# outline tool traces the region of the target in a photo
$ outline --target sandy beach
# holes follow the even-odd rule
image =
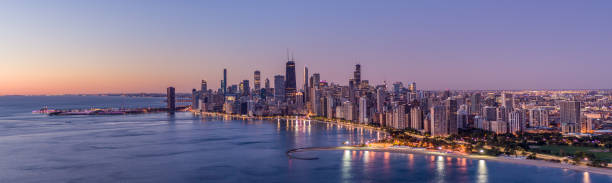
[[[399,153],[418,154],[422,154],[453,157],[464,158],[488,160],[493,161],[526,165],[547,167],[556,168],[586,172],[607,175],[612,176],[612,169],[604,168],[591,167],[587,166],[575,165],[551,162],[540,160],[518,159],[514,159],[503,157],[496,157],[480,155],[465,155],[453,153],[444,153],[432,151],[416,149],[406,148],[390,148],[368,147],[341,146],[339,147],[322,147],[302,148],[296,151],[295,150],[292,152],[316,151],[321,150],[344,150],[367,151],[386,152]]]

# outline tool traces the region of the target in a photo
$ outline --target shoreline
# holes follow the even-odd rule
[[[413,154],[434,155],[461,158],[466,158],[478,160],[489,160],[498,162],[509,163],[524,165],[535,166],[564,169],[612,176],[612,169],[593,167],[581,165],[574,165],[561,163],[551,162],[543,160],[515,159],[511,159],[500,157],[496,157],[480,155],[467,155],[452,153],[447,153],[407,148],[392,148],[370,147],[341,146],[337,147],[313,147],[292,149],[287,151],[288,157],[298,159],[304,159],[294,156],[290,153],[309,151],[332,150],[344,150],[367,151],[385,152],[398,153]],[[354,123],[349,123],[330,120],[308,119],[303,119],[296,116],[257,117],[250,117],[246,116],[220,113],[202,112],[201,115],[220,116],[227,116],[242,119],[250,119],[269,120],[273,119],[294,120],[308,120],[323,123],[360,128],[364,128],[378,131],[386,134],[385,129]],[[310,158],[305,158],[305,160],[319,159],[308,157]]]
[[[545,161],[543,160],[515,159],[509,159],[501,157],[497,157],[478,155],[466,155],[451,153],[444,153],[424,150],[404,148],[391,148],[369,147],[341,146],[336,147],[320,147],[302,148],[291,150],[289,151],[296,152],[312,151],[329,150],[343,150],[364,151],[387,152],[393,153],[414,154],[432,155],[441,156],[453,157],[458,158],[465,158],[477,160],[488,160],[505,163],[510,163],[523,165],[544,167],[553,168],[557,168],[576,171],[593,173],[598,174],[612,176],[612,169],[593,167],[578,165],[565,164]]]
[[[317,122],[337,125],[353,127],[354,128],[361,128],[378,131],[379,132],[387,134],[387,132],[383,129],[379,127],[370,126],[356,123],[342,122],[338,120],[329,120],[311,119],[307,119],[296,116],[267,116],[263,117],[261,116],[257,117],[253,116],[245,116],[241,115],[231,114],[212,112],[199,112],[191,111],[194,113],[204,116],[204,115],[211,116],[220,116],[229,117],[246,120],[246,119],[267,120],[275,120],[279,119],[286,120],[307,120]]]

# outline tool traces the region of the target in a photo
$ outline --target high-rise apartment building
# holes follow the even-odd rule
[[[359,122],[362,124],[368,124],[369,122],[368,116],[367,113],[368,113],[367,106],[367,99],[365,96],[361,96],[359,100]]]
[[[580,110],[581,106],[579,101],[561,101],[559,102],[560,108],[560,121],[562,125],[562,132],[567,133],[574,133],[578,131],[579,131],[580,119],[581,115],[580,114]]]
[[[173,87],[168,87],[167,90],[167,107],[169,112],[174,112],[176,108],[175,102],[176,102],[175,92],[175,88]]]
[[[470,96],[470,112],[473,114],[481,114],[481,94],[479,93],[474,93],[474,94]]]
[[[489,106],[485,106],[487,107],[482,108],[483,112],[483,116],[484,120],[489,121],[496,121],[497,119],[497,109],[495,107]]]
[[[448,123],[446,111],[446,107],[442,105],[437,105],[430,108],[430,118],[430,123],[431,127],[430,128],[432,137],[433,136],[444,136],[448,135]]]
[[[458,134],[457,115],[458,106],[457,105],[457,101],[454,99],[448,98],[445,102],[446,117],[448,130],[448,134]]]
[[[524,110],[515,110],[508,113],[508,122],[509,128],[508,126],[509,131],[507,132],[512,133],[517,133],[525,130],[525,121],[526,116]]]
[[[548,127],[549,125],[549,112],[548,110],[541,107],[536,107],[538,108],[530,109],[529,112],[529,127],[533,128],[534,127]]]
[[[490,121],[490,127],[491,127],[490,131],[492,131],[498,134],[503,134],[509,132],[507,131],[508,125],[507,127],[507,122],[503,121]]]
[[[424,126],[423,121],[423,110],[418,106],[413,106],[410,110],[410,128],[417,130],[423,130]]]

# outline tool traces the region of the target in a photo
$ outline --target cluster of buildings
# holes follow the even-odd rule
[[[209,88],[206,81],[202,80],[200,90],[192,89],[192,109],[201,111],[253,116],[303,116],[324,118],[397,129],[413,129],[435,136],[446,136],[458,133],[459,129],[477,128],[498,133],[539,132],[559,131],[565,133],[592,133],[598,129],[612,129],[612,120],[609,108],[612,104],[609,91],[603,91],[590,95],[586,91],[573,93],[528,91],[427,91],[417,89],[416,83],[412,82],[406,86],[401,81],[390,84],[371,85],[368,80],[362,79],[360,64],[355,65],[353,75],[346,85],[324,81],[319,73],[309,74],[308,68],[304,66],[303,86],[296,86],[295,60],[288,59],[285,75],[275,75],[272,82],[267,78],[262,82],[261,71],[254,71],[253,80],[246,79],[239,83],[229,85],[227,81],[227,69],[223,69],[223,77],[220,88],[214,90]],[[174,95],[173,87],[168,92]],[[590,107],[597,107],[596,113]]]

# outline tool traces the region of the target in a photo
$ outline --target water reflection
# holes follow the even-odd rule
[[[415,168],[414,167],[414,155],[412,154],[408,154],[408,167],[411,169]]]
[[[457,158],[457,165],[459,166],[457,166],[460,172],[465,173],[467,172],[467,159],[465,158]]]
[[[439,183],[440,182],[444,180],[445,172],[444,174],[444,170],[445,166],[444,161],[445,163],[444,158],[443,156],[439,156],[437,157],[436,166],[436,181],[437,179]]]
[[[486,161],[484,160],[480,160],[478,161],[477,174],[477,182],[480,183],[484,183],[488,182],[488,174],[486,165]]]
[[[585,183],[589,183],[591,182],[589,173],[588,172],[584,172],[583,174],[583,178],[582,182]]]
[[[343,182],[349,182],[349,181],[351,177],[351,162],[352,164],[351,155],[351,151],[347,150],[344,150],[342,161],[342,165],[341,169],[342,179]]]
[[[389,173],[390,169],[390,153],[388,152],[384,152],[383,155],[383,168],[385,173]]]

